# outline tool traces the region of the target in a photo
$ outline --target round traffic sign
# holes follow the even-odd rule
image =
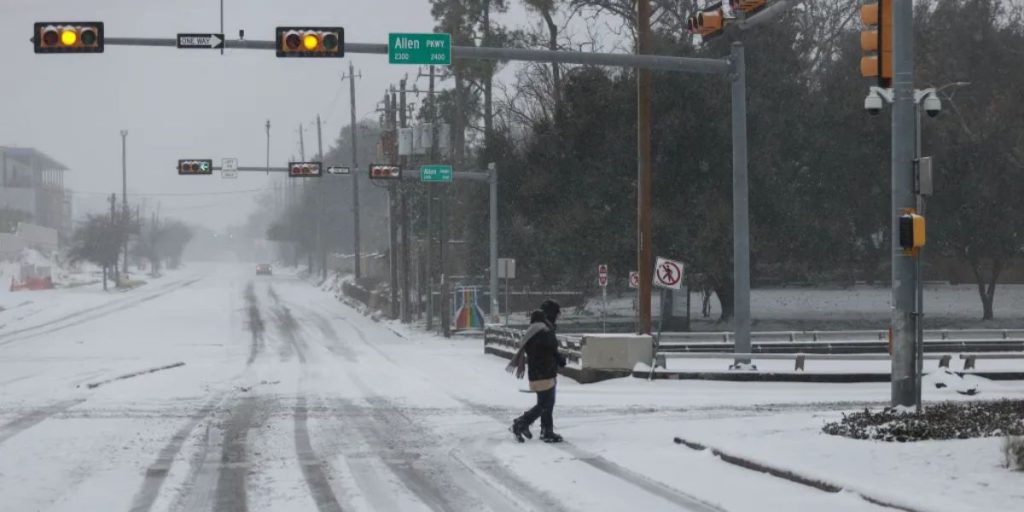
[[[630,272],[629,279],[629,286],[632,288],[639,288],[640,279],[639,272],[635,272]]]
[[[679,284],[683,274],[681,267],[675,262],[667,260],[662,260],[655,270],[655,278],[659,285],[670,287],[677,287]]]

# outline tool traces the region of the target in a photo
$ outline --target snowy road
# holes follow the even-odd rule
[[[882,510],[853,495],[826,493],[723,463],[710,455],[676,447],[670,442],[678,427],[725,418],[731,421],[861,406],[868,388],[824,386],[784,404],[771,405],[778,395],[752,389],[737,401],[734,390],[713,389],[683,398],[678,387],[627,381],[584,386],[562,381],[555,422],[570,442],[562,445],[516,444],[505,430],[510,419],[529,405],[531,395],[516,392],[516,383],[502,371],[505,362],[481,353],[479,340],[440,340],[375,323],[303,281],[288,276],[254,277],[249,266],[204,266],[125,294],[61,303],[59,309],[19,321],[10,317],[0,332],[0,501],[2,510],[263,511],[351,511],[481,510],[506,511],[687,510],[691,511]]]

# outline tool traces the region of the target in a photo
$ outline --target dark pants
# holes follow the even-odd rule
[[[526,426],[530,426],[539,417],[541,421],[541,426],[542,430],[551,430],[553,427],[553,410],[555,403],[556,387],[553,387],[546,391],[537,392],[537,404],[532,408],[524,413],[520,418],[520,422]]]

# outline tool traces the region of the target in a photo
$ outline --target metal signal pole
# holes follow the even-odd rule
[[[638,106],[637,115],[638,136],[637,223],[637,256],[640,281],[638,289],[639,299],[639,334],[651,334],[651,291],[653,278],[652,259],[651,183],[652,179],[651,144],[651,70],[638,68],[637,73]],[[649,53],[651,44],[650,23],[651,14],[649,0],[638,0],[638,54]]]

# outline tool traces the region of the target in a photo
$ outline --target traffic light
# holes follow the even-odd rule
[[[290,162],[288,167],[289,177],[299,177],[303,178],[310,177],[322,177],[322,166],[321,162]]]
[[[689,17],[687,23],[688,30],[693,34],[699,35],[706,40],[722,34],[725,20],[724,13],[720,6],[722,4],[717,4],[718,7],[703,11]]]
[[[383,165],[371,164],[369,175],[370,179],[395,180],[400,180],[402,177],[402,170],[399,166]]]
[[[276,27],[276,49],[278,57],[344,57],[344,29],[340,27]]]
[[[892,32],[892,0],[869,0],[861,6],[861,20],[864,26],[860,36],[861,48],[865,53],[862,57],[860,65],[862,77],[877,77],[879,86],[885,88],[889,87],[892,79],[892,61],[893,55]]]
[[[33,43],[35,53],[102,53],[104,49],[104,35],[102,22],[35,22],[34,27]]]
[[[212,175],[213,169],[213,161],[209,159],[192,159],[188,160],[178,160],[178,175]]]
[[[757,12],[764,8],[768,0],[729,0],[729,5],[734,12],[739,11],[749,15]]]
[[[899,218],[899,242],[901,247],[905,252],[912,253],[924,246],[926,241],[925,218],[914,213],[906,213]]]

